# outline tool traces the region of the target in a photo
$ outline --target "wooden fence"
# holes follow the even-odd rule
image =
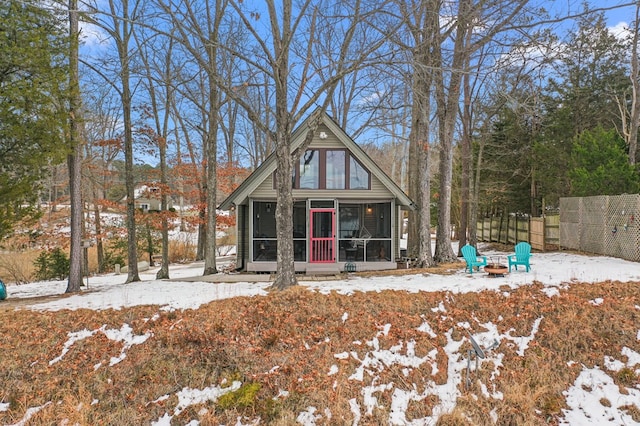
[[[534,218],[509,214],[499,216],[494,216],[483,218],[477,222],[477,235],[479,241],[492,242],[496,242],[506,244],[515,244],[522,241],[528,242],[536,250],[542,251],[559,248],[560,232],[559,228],[560,220],[560,215],[552,215]]]

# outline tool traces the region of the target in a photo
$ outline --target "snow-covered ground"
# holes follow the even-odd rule
[[[482,271],[471,274],[465,271],[462,262],[459,271],[451,275],[440,275],[410,274],[398,276],[385,276],[364,278],[353,276],[341,280],[313,281],[300,281],[300,284],[323,293],[334,291],[345,294],[361,291],[399,290],[412,292],[425,291],[451,291],[457,293],[476,292],[486,290],[497,290],[505,284],[513,288],[536,281],[545,285],[547,293],[552,294],[559,287],[573,282],[630,281],[640,282],[640,263],[602,256],[588,256],[566,252],[533,253],[531,260],[532,269],[527,273],[522,266],[503,277],[490,277]],[[182,309],[195,308],[210,301],[240,296],[264,295],[270,283],[236,282],[235,276],[227,283],[222,282],[214,286],[206,279],[199,281],[192,279],[203,275],[204,263],[196,262],[191,264],[170,265],[170,280],[154,280],[158,268],[152,268],[139,274],[142,281],[125,285],[126,274],[110,274],[89,277],[87,288],[77,295],[34,304],[29,308],[39,310],[52,310],[85,308],[94,309],[122,308],[144,304],[159,305],[166,309]],[[67,281],[46,281],[7,287],[8,299],[60,295],[64,294],[67,285]],[[482,250],[489,260],[497,259],[506,264],[506,253]],[[216,281],[224,281],[226,275],[221,273],[215,277]],[[217,266],[224,266],[226,261],[222,260]]]
[[[497,290],[505,285],[514,288],[537,281],[542,284],[547,297],[554,297],[559,289],[574,282],[599,282],[603,281],[640,282],[640,263],[602,256],[587,256],[566,252],[534,253],[530,272],[525,272],[523,267],[502,277],[490,277],[484,272],[469,274],[461,263],[460,269],[452,275],[436,275],[414,274],[365,278],[354,276],[339,280],[313,281],[299,281],[310,290],[324,293],[335,291],[343,294],[387,290],[414,292],[447,290],[455,293]],[[117,309],[139,305],[158,305],[161,310],[195,309],[208,302],[232,297],[265,295],[269,282],[225,282],[213,284],[201,277],[204,269],[202,262],[186,265],[170,265],[171,280],[155,280],[156,267],[139,274],[143,282],[124,284],[127,275],[108,275],[89,277],[87,287],[79,294],[21,305],[20,309],[43,311],[86,308],[98,310],[112,308]],[[640,323],[634,348],[625,348],[618,358],[603,359],[602,368],[584,368],[572,387],[564,391],[569,409],[564,410],[563,425],[637,424],[628,413],[617,408],[626,404],[634,404],[640,408],[640,387],[622,389],[611,380],[612,373],[626,366],[640,374]],[[449,379],[446,384],[433,386],[421,394],[386,388],[381,384],[375,388],[363,388],[364,399],[350,401],[355,423],[374,407],[376,392],[392,392],[392,406],[390,410],[389,425],[422,425],[435,424],[439,416],[452,410],[455,406],[466,367],[466,355],[460,349],[463,342],[447,338],[448,344],[444,349],[449,359]],[[389,330],[392,324],[387,324],[365,344],[370,348],[360,367],[353,371],[352,380],[359,380],[363,371],[371,372],[377,365],[401,365],[407,368],[416,368],[422,365],[436,365],[436,352],[419,358],[412,350],[410,341],[390,348],[381,348],[378,338]],[[483,362],[490,360],[497,370],[501,364],[501,343],[516,345],[523,357],[543,318],[533,322],[529,336],[513,336],[509,333],[501,335],[494,324],[482,324],[485,331],[473,335],[473,339],[487,352]],[[172,417],[191,404],[216,399],[224,392],[232,391],[235,385],[223,388],[215,384],[204,389],[184,389],[178,393],[179,406],[156,421],[155,425],[169,425]],[[67,281],[52,281],[7,287],[8,299],[63,295]],[[110,338],[124,342],[125,349],[134,344],[142,344],[146,337],[133,335],[125,323],[120,330],[80,330],[70,333],[66,348],[99,332]],[[409,423],[405,417],[405,411],[410,402],[425,399],[429,393],[436,393],[441,401],[429,417]],[[327,414],[310,407],[298,415],[298,422],[305,425],[313,425]],[[485,256],[505,259],[506,253],[483,251]],[[488,382],[486,392],[488,397],[501,398]],[[426,321],[419,329],[428,335],[434,334]],[[334,354],[336,359],[351,357],[348,352]],[[52,363],[61,360],[65,353],[52,355]],[[599,403],[603,398],[616,403],[608,406]],[[5,401],[0,401],[0,411],[9,409]],[[224,273],[215,278],[224,281]],[[593,300],[595,306],[603,301]]]

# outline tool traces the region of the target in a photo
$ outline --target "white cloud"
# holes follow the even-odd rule
[[[624,40],[630,35],[629,28],[629,24],[626,22],[622,21],[613,26],[609,27],[609,32],[618,39],[620,40]]]
[[[100,49],[109,46],[109,39],[106,33],[99,27],[93,24],[85,22],[80,22],[80,39],[83,46],[92,49]]]

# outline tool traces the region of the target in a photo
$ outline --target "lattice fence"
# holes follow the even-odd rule
[[[616,196],[604,196],[561,198],[560,203],[560,243],[561,247],[616,257],[634,261],[640,261],[640,194],[625,195]]]

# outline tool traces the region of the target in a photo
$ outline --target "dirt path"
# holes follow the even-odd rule
[[[24,309],[29,306],[40,303],[46,302],[63,298],[70,296],[68,295],[51,295],[47,296],[42,296],[26,298],[8,298],[4,300],[0,301],[0,311],[7,311],[20,309]]]

